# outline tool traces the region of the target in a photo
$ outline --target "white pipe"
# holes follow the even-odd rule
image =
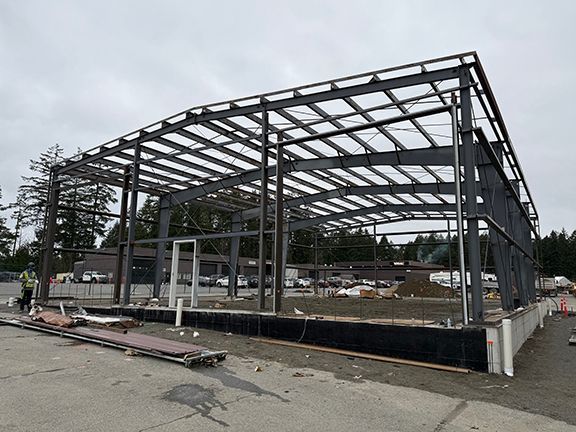
[[[512,377],[514,375],[513,362],[512,330],[512,323],[510,319],[503,319],[502,322],[503,346],[503,353],[504,373],[508,376]]]
[[[199,255],[198,244],[196,240],[194,240],[194,253],[192,267],[192,276],[191,299],[191,307],[198,307],[198,292],[199,268],[200,262]]]
[[[175,324],[176,327],[180,327],[181,325],[182,319],[182,315],[184,300],[183,298],[179,298],[177,301],[176,319]]]
[[[460,171],[458,122],[456,100],[455,94],[453,92],[452,97],[451,117],[452,115],[452,134],[454,158],[454,172],[455,198],[457,218],[458,251],[462,309],[462,321],[463,325],[469,325],[467,283],[464,252],[464,237],[463,218]]]
[[[179,254],[180,248],[180,244],[176,240],[173,244],[172,256],[171,271],[170,281],[169,296],[169,307],[176,307],[176,295],[178,274]]]
[[[548,316],[552,316],[552,312],[551,301],[548,297],[546,300],[547,304]]]
[[[538,304],[538,308],[539,326],[540,328],[544,328],[544,314],[545,316],[544,307],[544,303],[540,302]]]

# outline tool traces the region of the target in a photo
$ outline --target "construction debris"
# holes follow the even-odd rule
[[[451,288],[443,286],[437,283],[426,280],[411,280],[400,284],[395,292],[402,297],[414,297],[437,298],[446,298],[453,297],[454,294]]]
[[[228,351],[211,351],[204,347],[160,338],[143,334],[133,333],[124,334],[106,329],[93,328],[85,326],[79,327],[64,327],[60,325],[65,319],[74,322],[73,318],[50,312],[39,312],[33,318],[21,317],[14,319],[0,319],[0,323],[40,331],[90,342],[121,349],[125,351],[130,350],[136,353],[152,356],[181,363],[186,367],[198,364],[212,365],[217,361],[221,361],[225,359]],[[47,320],[57,320],[55,324],[48,324]],[[41,318],[46,321],[40,321]]]
[[[32,317],[32,320],[46,323],[55,326],[67,328],[72,327],[75,323],[74,319],[58,313],[47,311],[36,312]]]
[[[356,285],[349,288],[342,288],[338,290],[334,293],[334,296],[340,298],[344,297],[363,298],[376,298],[377,292],[373,287],[366,285]]]
[[[576,345],[576,326],[574,329],[573,327],[572,333],[569,339],[569,344],[572,345]]]
[[[297,378],[306,377],[311,377],[315,375],[311,373],[309,373],[295,372],[292,376]]]

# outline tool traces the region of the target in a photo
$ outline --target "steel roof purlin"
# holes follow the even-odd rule
[[[350,208],[365,208],[392,205],[399,217],[408,219],[416,202],[424,207],[450,203],[446,195],[453,195],[453,149],[433,127],[449,129],[452,121],[450,100],[453,94],[460,111],[461,70],[469,70],[473,104],[473,121],[483,118],[502,147],[500,174],[511,173],[503,179],[513,197],[528,196],[526,214],[537,217],[537,212],[496,101],[476,52],[457,54],[234,100],[191,108],[95,148],[54,167],[55,174],[64,178],[71,176],[118,186],[123,180],[122,168],[139,166],[139,181],[135,190],[163,196],[175,206],[225,189],[242,191],[243,186],[250,185],[253,191],[244,202],[235,202],[234,206],[243,204],[242,214],[258,215],[262,134],[268,134],[270,160],[274,161],[279,137],[283,140],[284,187],[281,194],[276,193],[275,162],[266,169],[272,201],[281,198],[287,208],[307,210],[291,213],[289,221],[310,218],[310,214],[335,220],[346,218]],[[262,116],[265,109],[269,116],[268,128],[263,131]],[[336,193],[339,199],[325,204],[319,197],[333,197]],[[478,203],[483,201],[480,187],[476,187]],[[380,192],[360,193],[374,187]],[[493,145],[484,138],[481,147]],[[423,119],[433,117],[434,121],[427,124]],[[355,189],[356,194],[340,193]],[[437,210],[448,218],[453,215]]]

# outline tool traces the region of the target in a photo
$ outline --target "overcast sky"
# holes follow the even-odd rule
[[[576,144],[573,139],[576,55],[576,1],[324,1],[247,1],[209,2],[177,1],[54,1],[0,0],[0,183],[4,204],[13,200],[22,175],[27,175],[28,161],[57,142],[71,155],[77,147],[90,148],[189,107],[471,50],[478,51],[508,127],[540,215],[543,234],[564,227],[569,231],[576,230]]]

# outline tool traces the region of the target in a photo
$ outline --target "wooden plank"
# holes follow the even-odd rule
[[[386,362],[415,366],[445,371],[464,373],[470,373],[469,369],[418,361],[409,360],[352,351],[314,345],[291,342],[273,339],[259,338],[249,338],[252,340],[270,344],[305,349],[342,355],[350,357],[354,357]]]

